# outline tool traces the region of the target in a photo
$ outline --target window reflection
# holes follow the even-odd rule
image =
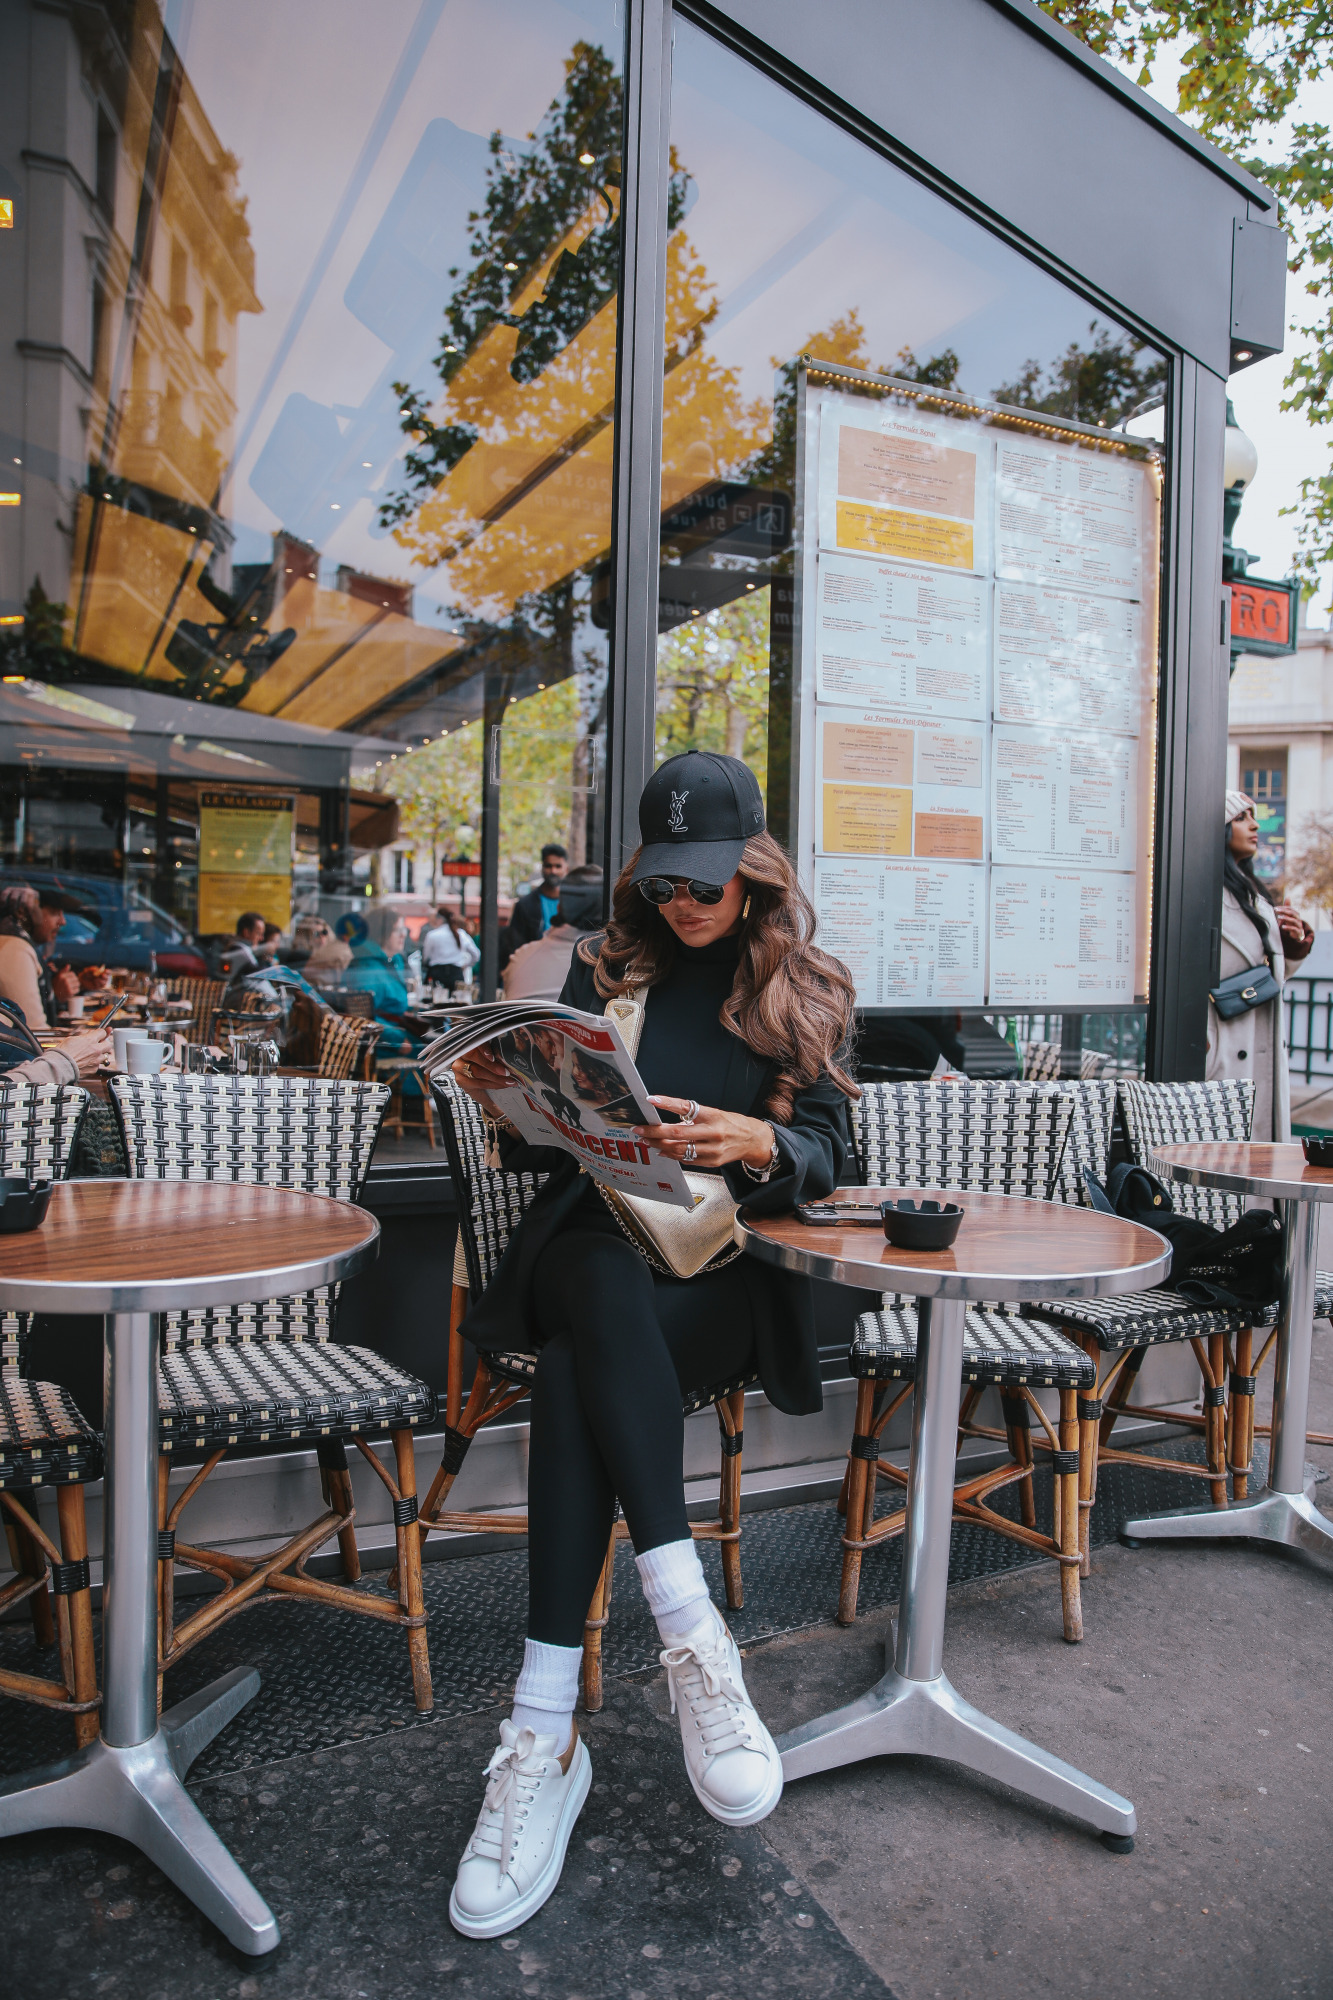
[[[480,939],[492,980],[510,903],[537,876],[541,844],[558,839],[576,862],[600,850],[621,150],[620,32],[610,0],[386,0],[368,23],[356,0],[200,0],[165,17],[153,0],[53,17],[31,3],[7,11],[0,60],[29,76],[26,179],[0,246],[0,315],[24,376],[25,430],[0,439],[13,506],[0,521],[0,881],[74,877],[116,914],[96,936],[108,968],[203,973],[247,909],[281,925],[294,964],[298,921],[367,924],[348,952],[382,956],[405,984],[419,935],[442,902]]]

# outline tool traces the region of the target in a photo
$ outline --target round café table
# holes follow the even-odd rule
[[[793,1216],[736,1218],[735,1239],[749,1254],[778,1267],[849,1286],[914,1295],[918,1302],[918,1341],[899,1613],[895,1657],[878,1684],[856,1700],[779,1738],[785,1778],[794,1779],[873,1756],[912,1753],[957,1762],[1089,1823],[1117,1848],[1131,1846],[1137,1819],[1131,1802],[982,1713],[956,1693],[942,1666],[965,1319],[968,1302],[1094,1297],[1152,1287],[1169,1271],[1170,1248],[1157,1233],[1114,1216],[1018,1197],[942,1190],[847,1188],[835,1199],[875,1205],[901,1195],[958,1201],[966,1214],[952,1249],[931,1253],[895,1249],[886,1242],[879,1222],[812,1226]]]
[[[0,1782],[0,1837],[63,1826],[93,1827],[138,1845],[242,1952],[262,1955],[280,1941],[275,1918],[184,1788],[183,1776],[194,1759],[260,1688],[257,1670],[237,1667],[159,1718],[157,1710],[157,1600],[158,1322],[161,1312],[265,1300],[332,1283],[368,1265],[378,1253],[379,1225],[373,1216],[349,1203],[266,1186],[106,1179],[57,1183],[44,1224],[31,1233],[0,1235],[0,1306],[7,1310],[105,1315],[105,1450],[103,1592],[103,1688],[100,1738],[74,1755]]]
[[[1268,1483],[1258,1497],[1221,1508],[1183,1509],[1125,1521],[1120,1534],[1127,1541],[1252,1539],[1333,1553],[1333,1525],[1314,1505],[1305,1475],[1319,1204],[1333,1200],[1333,1170],[1308,1166],[1299,1143],[1207,1142],[1154,1148],[1149,1165],[1164,1178],[1278,1201],[1284,1228],[1284,1266],[1277,1327]]]

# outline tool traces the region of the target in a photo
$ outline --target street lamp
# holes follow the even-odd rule
[[[1243,498],[1257,471],[1258,455],[1254,442],[1237,423],[1232,401],[1227,398],[1223,477],[1224,498],[1223,577],[1228,582],[1246,575],[1249,552],[1234,545],[1233,537]]]

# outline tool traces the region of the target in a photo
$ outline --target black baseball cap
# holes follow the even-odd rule
[[[739,759],[712,752],[693,751],[668,759],[650,776],[638,803],[642,848],[632,878],[635,883],[657,873],[722,885],[736,875],[747,840],[765,830],[764,806],[758,782],[750,768]]]

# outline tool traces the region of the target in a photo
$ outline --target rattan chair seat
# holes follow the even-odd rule
[[[1083,1387],[1095,1381],[1095,1366],[1086,1354],[1053,1327],[1019,1315],[976,1305],[966,1312],[962,1378],[965,1383],[1017,1388],[1032,1386]],[[915,1377],[918,1327],[916,1306],[903,1303],[859,1316],[848,1356],[851,1375],[861,1379],[908,1380]]]
[[[265,1339],[165,1352],[158,1369],[160,1450],[171,1455],[245,1445],[302,1445],[429,1424],[435,1414],[435,1396],[429,1386],[369,1349],[332,1343]]]
[[[1115,1352],[1123,1349],[1232,1334],[1251,1322],[1246,1314],[1218,1307],[1199,1306],[1168,1290],[1152,1289],[1138,1293],[1089,1299],[1035,1302],[1027,1308],[1030,1317],[1091,1335],[1101,1350]]]
[[[104,1466],[101,1439],[82,1415],[69,1392],[58,1384],[19,1378],[13,1371],[0,1371],[0,1488],[11,1490],[50,1484],[81,1484],[100,1477]]]

